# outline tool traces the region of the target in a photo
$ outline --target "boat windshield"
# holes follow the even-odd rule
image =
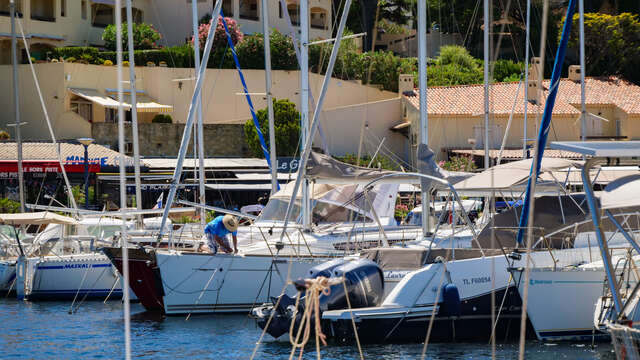
[[[397,185],[383,185],[377,186],[367,192],[366,199],[361,186],[357,185],[343,185],[333,187],[329,190],[317,195],[312,202],[312,221],[317,224],[327,224],[331,223],[373,221],[374,217],[370,204],[372,205],[379,217],[388,217],[393,208],[397,191]],[[271,198],[260,215],[259,220],[266,221],[283,221],[291,197],[279,195]],[[301,216],[300,197],[296,202],[289,221],[301,223]]]
[[[24,232],[10,225],[0,225],[0,236],[5,236],[11,239],[15,239],[16,233],[17,230],[19,240],[23,240],[26,236]]]

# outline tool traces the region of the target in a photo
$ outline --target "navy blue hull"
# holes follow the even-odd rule
[[[462,299],[461,304],[461,315],[456,317],[435,316],[429,342],[481,341],[489,341],[493,324],[491,312],[491,294],[485,294],[474,298]],[[423,317],[363,319],[356,323],[359,339],[362,343],[420,343],[425,341],[427,331],[431,316],[427,315]],[[517,340],[519,336],[521,313],[521,300],[516,287],[509,287],[501,311],[500,307],[505,293],[505,288],[495,292],[495,315],[500,310],[500,315],[495,327],[496,341],[501,342]],[[355,342],[352,320],[341,320],[330,322],[325,320],[324,327],[325,334],[330,336],[336,341],[346,343]],[[527,319],[527,338],[535,338],[535,332]]]

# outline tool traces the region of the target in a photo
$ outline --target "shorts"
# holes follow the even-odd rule
[[[217,254],[219,245],[215,239],[215,235],[208,233],[206,234],[208,243],[207,244],[210,250],[213,254]],[[226,236],[222,238],[223,242],[226,246],[230,248],[230,244]]]

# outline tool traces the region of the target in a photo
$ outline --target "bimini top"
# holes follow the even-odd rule
[[[0,223],[11,225],[31,225],[54,224],[78,224],[77,220],[70,217],[63,216],[52,212],[45,211],[43,212],[22,213],[8,214],[0,214]]]
[[[453,185],[459,193],[465,193],[484,192],[488,190],[494,190],[503,191],[516,189],[524,184],[525,187],[531,170],[532,158],[503,164],[495,166]],[[565,171],[573,167],[580,166],[583,162],[557,158],[543,158],[540,171],[541,173],[550,172]],[[544,188],[552,187],[557,190],[558,185],[545,182]]]
[[[551,149],[564,150],[574,152],[585,155],[595,157],[640,157],[640,141],[568,141],[562,141],[560,142],[551,142],[550,147]]]
[[[636,206],[640,206],[640,175],[636,174],[620,178],[608,184],[600,194],[601,209],[610,209]]]

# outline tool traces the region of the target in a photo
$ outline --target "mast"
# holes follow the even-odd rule
[[[347,17],[351,4],[351,0],[345,0],[344,6],[334,43],[327,67],[317,104],[316,105],[307,137],[300,159],[297,175],[292,193],[292,197],[288,204],[282,230],[279,242],[283,241],[288,223],[295,203],[295,197],[300,189],[301,183],[305,176],[305,172],[307,164],[311,151],[312,140],[318,128],[320,122],[319,117],[323,104],[334,67],[339,47],[342,39]]]
[[[426,0],[418,0],[418,54],[419,90],[420,126],[420,140],[422,144],[429,144],[428,134],[427,88],[427,65],[426,61],[427,53],[427,31],[426,8]],[[422,220],[422,234],[423,238],[427,237],[430,227],[429,221],[430,219],[430,208],[429,189],[421,188]]]
[[[529,53],[530,31],[530,20],[531,0],[527,0],[526,19],[525,51],[525,76],[524,103],[524,109],[523,132],[523,154],[522,158],[525,159],[527,158],[527,127],[528,105],[528,98],[529,74]]]
[[[490,23],[489,19],[490,13],[490,5],[489,0],[484,0],[484,32],[483,36],[484,56],[484,149],[485,153],[484,158],[484,165],[485,169],[488,169],[490,165],[489,152],[489,31]]]
[[[119,147],[119,164],[120,172],[119,176],[120,184],[120,208],[122,219],[122,223],[121,228],[122,234],[120,242],[122,250],[123,282],[122,286],[123,292],[124,322],[125,352],[125,359],[131,359],[130,326],[130,309],[129,286],[129,271],[127,241],[126,213],[125,209],[126,205],[126,183],[125,176],[126,172],[124,150],[124,112],[122,104],[123,100],[122,67],[122,29],[121,0],[115,0],[115,7],[117,10],[115,15],[116,35],[117,83],[118,113]]]
[[[15,134],[17,151],[18,171],[19,195],[21,212],[25,212],[24,180],[21,132],[20,109],[19,99],[18,78],[17,48],[15,26],[15,0],[10,0],[11,36],[12,61],[13,81],[14,112],[15,120]]]
[[[300,95],[301,130],[300,153],[303,154],[307,141],[313,141],[309,137],[309,81],[308,54],[309,32],[309,14],[307,1],[300,1],[300,14],[299,18],[300,24],[300,84],[301,88]],[[310,207],[309,184],[308,179],[302,179],[303,183],[302,188],[302,209],[303,229],[310,230]],[[292,202],[297,196],[297,190],[292,196]]]
[[[271,172],[271,195],[275,194],[278,190],[277,175],[277,160],[275,138],[274,113],[271,89],[272,85],[271,74],[270,32],[269,21],[268,0],[262,0],[263,33],[264,39],[265,71],[265,87],[268,115],[270,149],[269,149],[271,164],[270,168]]]
[[[204,144],[202,110],[202,97],[200,92],[197,98],[196,112],[197,114],[197,129],[194,144],[194,153],[195,151],[197,141],[198,155],[198,160],[199,200],[201,205],[206,205],[204,162]],[[198,20],[198,16],[197,1],[192,1],[192,20],[194,39],[194,44],[195,72],[199,74],[200,64],[200,52],[199,43]],[[206,211],[204,207],[200,207],[200,222],[204,227],[206,219]],[[212,23],[209,25],[215,29],[217,26],[217,20],[216,23]],[[195,161],[194,163],[194,178],[195,176]]]
[[[180,181],[183,169],[183,165],[191,135],[194,119],[195,111],[202,88],[205,75],[206,66],[202,66],[198,70],[194,92],[189,106],[189,110],[182,137],[178,155],[177,162],[171,182],[166,204],[164,210],[160,228],[157,238],[158,243],[162,239],[170,209],[176,194],[178,184]],[[203,59],[206,61],[209,57],[213,43],[216,26],[211,25],[210,28],[204,50]],[[212,24],[217,24],[221,8],[222,0],[217,0],[212,15]]]
[[[126,0],[126,7],[127,25],[128,33],[127,33],[129,65],[130,96],[131,104],[132,134],[134,161],[135,187],[136,201],[136,210],[142,210],[142,204],[140,170],[139,136],[138,133],[137,108],[136,78],[135,73],[134,47],[133,38],[133,21],[131,0]],[[143,226],[142,221],[142,216],[138,215],[139,226]]]
[[[585,77],[585,47],[584,43],[585,39],[584,28],[584,0],[579,0],[579,42],[580,72],[581,94],[581,140],[586,141],[587,126],[586,121],[586,117],[587,113],[586,108]]]

